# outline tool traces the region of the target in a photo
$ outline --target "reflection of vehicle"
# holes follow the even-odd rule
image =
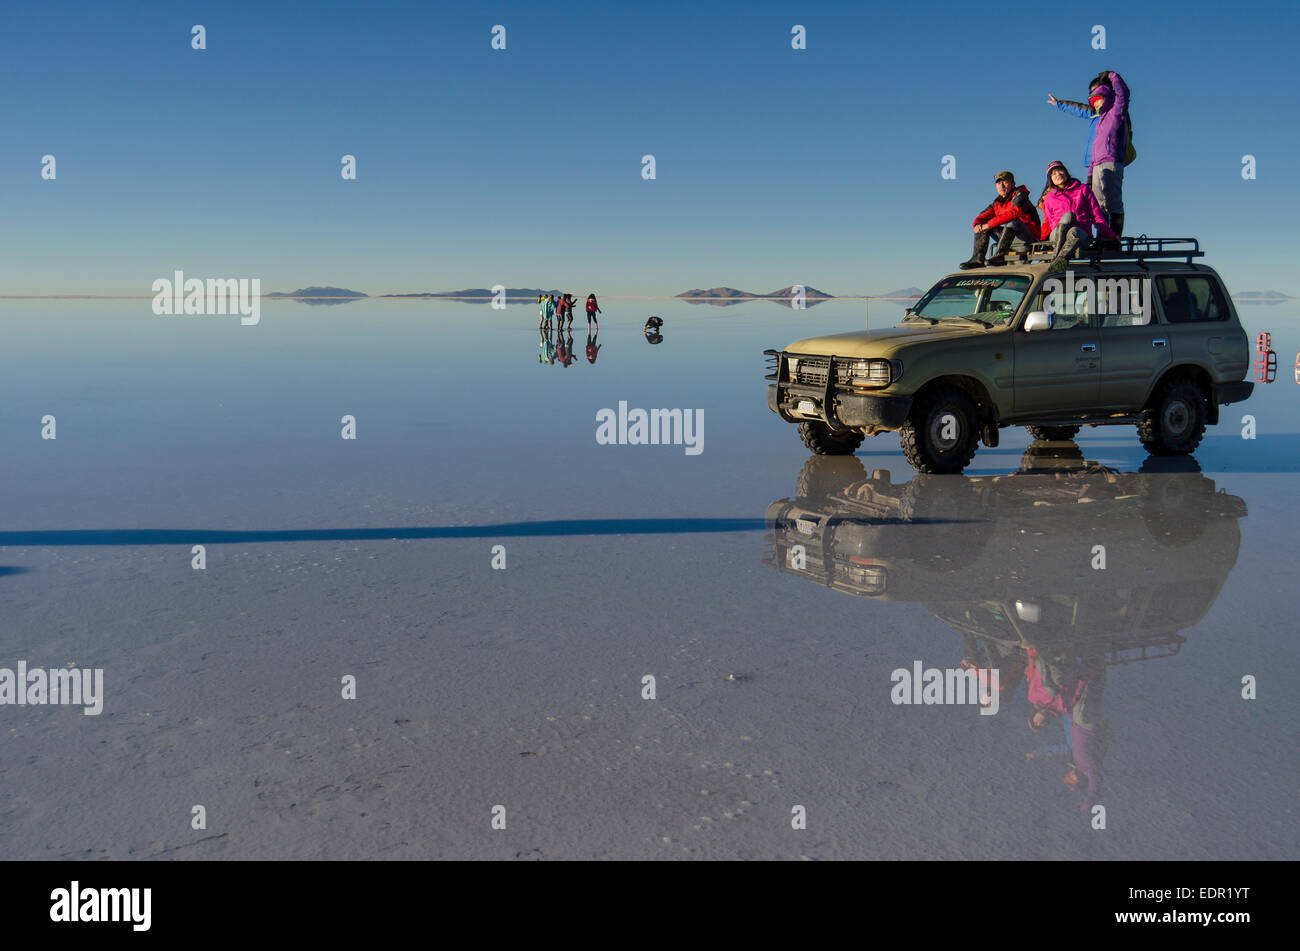
[[[924,295],[899,326],[884,330],[806,338],[781,351],[769,351],[768,408],[797,425],[804,443],[818,455],[852,454],[867,436],[898,429],[907,460],[921,473],[959,472],[968,464],[981,440],[996,447],[1001,426],[1025,425],[1037,439],[1072,439],[1082,425],[1136,424],[1142,441],[1153,455],[1184,455],[1196,449],[1207,424],[1218,423],[1220,405],[1247,399],[1251,392],[1248,340],[1223,284],[1213,269],[1192,262],[1202,254],[1193,239],[1125,239],[1126,249],[1076,264],[1065,274],[1048,273],[1046,259],[961,273],[944,278]]]
[[[1237,519],[1247,514],[1241,498],[1216,492],[1214,482],[1195,471],[1119,473],[1085,461],[1077,447],[1036,443],[1026,451],[1021,471],[1010,475],[958,479],[921,475],[900,486],[879,469],[869,477],[858,459],[811,458],[800,475],[797,498],[773,501],[766,514],[774,549],[769,564],[841,591],[880,600],[919,602],[962,633],[1016,645],[1068,643],[1079,653],[1107,652],[1111,662],[1178,650],[1180,630],[1198,623],[1213,603],[1237,557],[1240,537]]]

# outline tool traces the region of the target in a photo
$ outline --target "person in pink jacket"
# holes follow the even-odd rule
[[[1089,249],[1092,244],[1094,227],[1099,238],[1117,242],[1117,237],[1108,225],[1092,190],[1070,175],[1065,165],[1059,161],[1054,161],[1047,168],[1048,181],[1039,201],[1042,217],[1040,240],[1052,242],[1054,254],[1049,271],[1054,272],[1064,270],[1073,256]]]

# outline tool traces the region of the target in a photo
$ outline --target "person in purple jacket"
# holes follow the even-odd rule
[[[1129,129],[1129,89],[1118,73],[1109,71],[1109,84],[1103,83],[1091,91],[1089,101],[1100,116],[1092,145],[1091,164],[1088,171],[1088,180],[1111,229],[1117,236],[1122,234],[1124,214],[1122,188]]]
[[[1122,193],[1123,176],[1130,138],[1129,88],[1117,72],[1105,71],[1091,81],[1088,105],[1067,100],[1060,100],[1049,94],[1048,102],[1071,114],[1090,119],[1091,123],[1084,158],[1087,169],[1086,179],[1106,217],[1107,222],[1116,235],[1122,235],[1124,224]]]

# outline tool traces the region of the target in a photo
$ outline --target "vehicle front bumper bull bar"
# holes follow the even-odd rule
[[[776,361],[774,372],[768,374],[767,400],[769,408],[787,422],[822,421],[835,433],[861,428],[896,430],[901,427],[911,410],[912,396],[880,396],[848,392],[837,388],[837,365],[835,356],[829,357],[825,384],[821,386],[790,382],[787,355],[784,351],[768,350],[764,354]]]

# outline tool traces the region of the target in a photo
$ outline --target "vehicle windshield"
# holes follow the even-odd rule
[[[954,276],[941,281],[923,296],[905,320],[961,320],[974,319],[993,326],[1006,325],[1015,315],[1031,283],[1031,277],[1015,275],[1001,275],[986,277]]]

